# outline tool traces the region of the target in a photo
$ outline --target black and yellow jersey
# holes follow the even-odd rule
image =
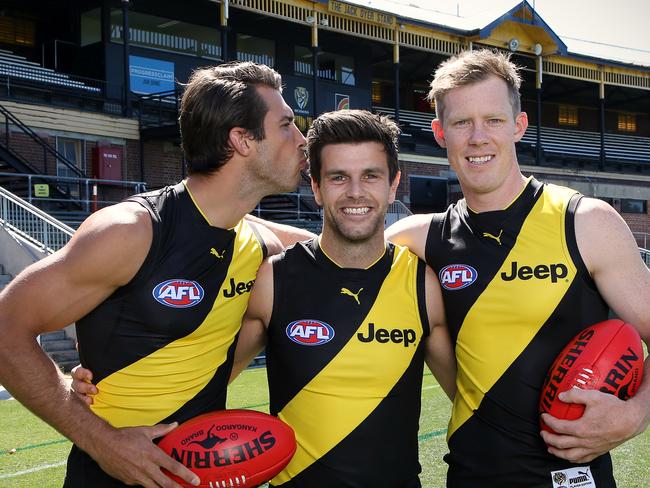
[[[244,219],[233,229],[222,229],[210,226],[183,183],[131,198],[149,211],[153,224],[153,242],[143,265],[132,280],[77,323],[80,356],[83,366],[93,371],[99,394],[94,398],[93,411],[116,427],[144,425],[175,421],[181,422],[207,411],[225,408],[226,389],[233,362],[235,342],[256,274],[265,254],[265,247],[251,226]]]
[[[367,269],[340,268],[323,253],[317,239],[296,244],[273,262],[274,288],[274,305],[268,329],[267,362],[271,412],[293,427],[298,445],[296,454],[286,468],[271,481],[272,486],[296,488],[411,488],[419,487],[418,430],[423,362],[423,340],[429,333],[424,296],[424,263],[406,249],[389,244],[383,256]]]
[[[548,454],[540,433],[538,403],[545,375],[556,356],[581,329],[607,318],[608,310],[580,256],[575,238],[574,215],[581,195],[567,188],[542,184],[532,177],[519,196],[505,210],[474,213],[462,199],[444,213],[433,216],[426,244],[426,259],[440,279],[450,333],[454,342],[458,366],[457,389],[448,434],[450,452],[445,458],[449,465],[448,488],[496,486],[558,487],[558,481],[587,476],[592,484],[577,485],[585,488],[614,486],[609,454],[578,467]]]

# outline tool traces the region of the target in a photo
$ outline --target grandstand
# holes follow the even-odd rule
[[[283,75],[285,101],[291,106],[303,131],[319,113],[347,107],[368,109],[395,117],[403,129],[400,158],[403,170],[394,219],[408,211],[439,211],[461,195],[457,180],[430,131],[435,108],[425,99],[428,79],[440,62],[463,49],[486,47],[508,51],[523,69],[522,104],[531,124],[518,147],[524,170],[545,180],[571,186],[613,205],[637,234],[650,235],[650,59],[630,49],[583,50],[577,43],[570,44],[555,32],[553,19],[541,17],[532,1],[512,1],[508,8],[492,9],[475,16],[449,15],[387,1],[380,10],[363,1],[305,0],[187,0],[181,10],[172,0],[50,2],[43,0],[9,0],[0,15],[0,185],[17,197],[74,227],[91,212],[144,188],[154,189],[180,180],[185,174],[177,124],[179,95],[193,68],[235,60],[253,60],[271,65]],[[318,230],[319,215],[305,175],[296,193],[266,198],[254,212],[258,215]],[[24,222],[10,222],[3,214],[0,227],[20,229]],[[0,276],[15,275],[0,259]],[[44,251],[48,243],[31,243]]]

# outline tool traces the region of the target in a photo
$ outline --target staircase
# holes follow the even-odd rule
[[[0,227],[3,239],[0,245],[0,290],[8,284],[12,276],[18,274],[22,269],[40,258],[61,248],[68,242],[73,233],[72,229],[57,221],[37,208],[1,187],[0,188]],[[43,334],[38,337],[43,349],[58,365],[62,370],[66,372],[79,362],[75,341],[67,335],[65,329],[55,332]]]
[[[83,206],[79,200],[72,196],[68,188],[52,182],[46,180],[47,176],[37,169],[20,151],[34,147],[42,152],[44,160],[49,157],[49,159],[65,166],[72,175],[83,179],[86,175],[72,162],[13,114],[10,110],[0,104],[0,115],[4,117],[6,124],[4,141],[0,143],[0,184],[4,188],[23,197],[27,197],[30,190],[24,175],[31,178],[30,183],[49,183],[51,194],[50,206],[46,210],[64,209],[69,210],[81,210]],[[11,144],[9,124],[19,130],[33,142],[34,146],[25,149],[18,144]]]
[[[0,266],[0,291],[10,282],[11,278],[10,274],[5,274],[4,268],[1,263]]]
[[[76,341],[68,337],[65,330],[58,331],[41,334],[39,338],[40,342],[42,348],[53,361],[58,365],[62,372],[66,373],[79,364],[79,355],[76,346]]]

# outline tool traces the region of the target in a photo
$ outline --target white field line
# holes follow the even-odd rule
[[[12,478],[24,475],[43,470],[63,466],[68,462],[65,460],[57,463],[49,464],[38,466],[25,470],[12,473],[0,474],[0,479]]]
[[[427,390],[431,389],[438,388],[441,386],[437,384],[429,386],[427,386],[423,387],[422,390]]]

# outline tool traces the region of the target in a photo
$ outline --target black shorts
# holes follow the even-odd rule
[[[73,445],[68,458],[66,475],[63,488],[105,488],[126,487],[127,485],[105,473],[100,467],[90,456],[75,445]]]

